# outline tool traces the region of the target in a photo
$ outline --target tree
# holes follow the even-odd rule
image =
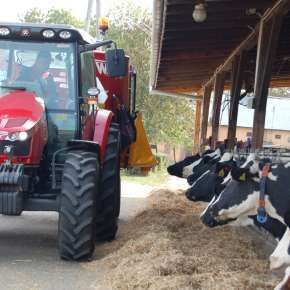
[[[64,9],[54,9],[56,8],[51,9],[46,12],[44,12],[37,8],[33,8],[27,12],[26,13],[22,19],[19,19],[23,22],[38,23],[45,23],[62,24],[66,24],[74,26],[78,28],[83,28],[84,24],[84,22],[80,20],[76,17],[69,11]]]

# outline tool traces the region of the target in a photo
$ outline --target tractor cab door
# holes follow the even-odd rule
[[[48,134],[49,138],[48,143],[48,152],[50,156],[58,150],[66,147],[68,141],[75,139],[77,132],[77,114],[76,91],[77,93],[76,85],[75,62],[73,50],[68,52],[56,53],[52,53],[52,61],[49,69],[49,73],[52,77],[55,85],[56,96],[54,100],[46,102],[46,107],[48,127]]]

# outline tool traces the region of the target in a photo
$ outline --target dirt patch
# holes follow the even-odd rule
[[[228,226],[212,229],[207,228],[199,221],[199,216],[204,207],[200,204],[188,202],[184,197],[184,193],[180,191],[156,190],[149,199],[148,208],[124,225],[117,240],[111,243],[100,246],[97,251],[103,253],[104,257],[95,262],[89,264],[88,267],[108,267],[108,274],[105,278],[107,288],[115,290],[138,289],[162,289],[166,290],[181,289],[220,289],[235,290],[272,289],[278,282],[277,278],[271,275],[268,269],[268,255],[262,255],[257,245],[253,243],[251,237],[245,234],[241,235],[238,229]]]

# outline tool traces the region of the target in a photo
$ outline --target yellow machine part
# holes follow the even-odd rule
[[[146,134],[142,121],[142,114],[139,112],[137,112],[137,116],[135,120],[135,125],[137,133],[136,136],[136,142],[131,144],[129,150],[129,158],[128,163],[129,167],[136,167],[147,168],[149,169],[153,167],[157,164],[157,162],[151,150]]]

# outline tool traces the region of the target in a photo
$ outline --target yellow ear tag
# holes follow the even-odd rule
[[[224,177],[225,174],[223,169],[219,172],[218,176],[223,177]]]
[[[239,178],[240,181],[246,181],[246,173],[243,173]]]

